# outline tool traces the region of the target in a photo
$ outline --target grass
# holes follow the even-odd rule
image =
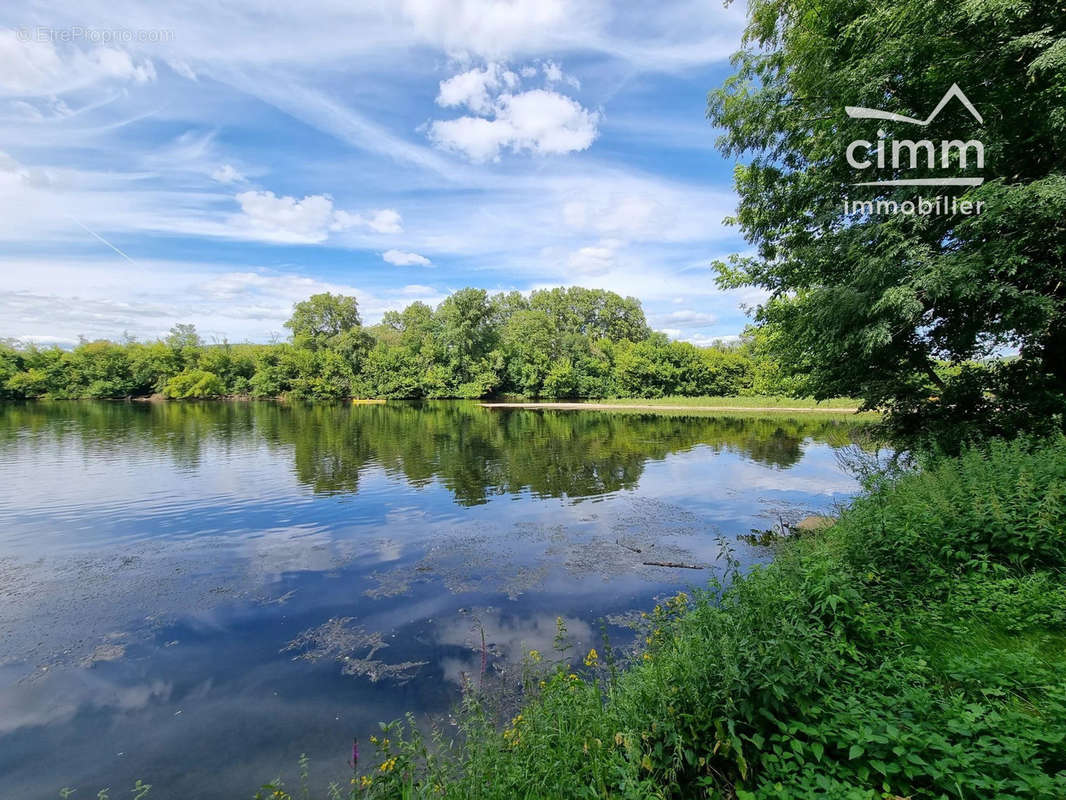
[[[851,398],[834,398],[819,402],[809,398],[759,395],[755,396],[670,396],[658,398],[620,398],[577,400],[541,400],[511,397],[482,402],[486,405],[513,403],[546,410],[555,409],[573,410],[581,406],[589,406],[591,410],[610,410],[615,413],[658,414],[681,416],[686,415],[802,419],[816,421],[848,419],[866,422],[877,422],[882,418],[879,412],[856,412],[862,401]]]
[[[756,396],[709,396],[695,397],[673,396],[652,399],[636,398],[616,398],[594,401],[598,403],[614,405],[625,404],[658,405],[670,405],[702,407],[731,408],[735,407],[767,409],[782,408],[837,409],[858,409],[861,405],[861,401],[853,398],[834,398],[821,401],[816,401],[811,398],[798,398],[779,396],[758,395]]]
[[[1066,798],[1066,467],[1066,439],[1042,443],[997,443],[904,475],[871,474],[867,491],[830,529],[781,543],[773,563],[691,597],[681,594],[650,611],[643,622],[641,653],[625,666],[607,643],[597,652],[570,654],[561,621],[555,655],[530,653],[524,666],[524,703],[501,731],[488,698],[468,689],[459,712],[460,737],[452,739],[437,731],[425,742],[411,721],[386,724],[359,776],[329,790],[331,798],[720,798],[724,800],[872,800],[884,798],[1048,798]],[[276,783],[261,790],[260,797],[289,797]]]

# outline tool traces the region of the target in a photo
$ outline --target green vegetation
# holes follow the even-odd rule
[[[1066,244],[1066,20],[1061,3],[1026,0],[967,0],[937,3],[920,0],[872,3],[813,0],[751,0],[744,50],[735,57],[737,72],[710,96],[709,117],[723,132],[718,144],[725,153],[746,159],[735,171],[740,203],[735,221],[753,247],[754,255],[717,264],[722,286],[759,286],[773,295],[757,314],[766,345],[804,393],[817,397],[858,396],[870,407],[887,409],[897,440],[955,449],[966,438],[1062,430],[1066,405],[1066,284],[1062,281]],[[980,187],[916,192],[920,195],[950,194],[984,205],[980,215],[852,213],[842,200],[915,200],[915,186],[855,186],[857,181],[948,177],[984,177]],[[930,140],[939,154],[942,143],[980,142],[985,153],[982,170],[971,147],[968,163],[951,147],[949,168],[912,167],[903,149],[903,168],[853,169],[844,156],[851,141],[876,141],[884,129],[887,149],[910,139]],[[984,120],[974,118],[954,100],[925,128],[846,116],[844,106],[864,106],[926,119],[954,83],[963,89]]]
[[[854,409],[861,405],[861,401],[851,398],[831,398],[822,400],[800,397],[787,397],[779,395],[761,395],[750,394],[742,396],[670,396],[659,398],[610,398],[599,401],[608,404],[638,403],[651,406],[660,405],[673,405],[697,407],[730,407],[771,409],[775,408]]]
[[[528,297],[515,293],[491,296],[479,289],[455,291],[435,309],[415,302],[401,312],[387,312],[379,325],[363,328],[355,298],[321,293],[297,304],[287,326],[292,332],[292,342],[269,345],[204,344],[191,325],[176,325],[165,340],[146,343],[84,342],[72,349],[0,346],[0,399],[51,398],[118,398],[159,394],[180,399],[238,396],[332,399],[352,397],[413,398],[474,398],[508,394],[537,398],[662,397],[676,395],[722,395],[791,393],[793,386],[763,351],[757,331],[736,346],[697,347],[650,331],[639,301],[602,290],[562,289],[535,291]]]
[[[349,786],[332,788],[334,798],[682,798],[873,800],[877,798],[1060,798],[1066,795],[1066,479],[1066,438],[1042,442],[994,443],[892,478],[873,472],[867,492],[831,528],[780,544],[775,562],[690,599],[684,593],[656,607],[644,622],[644,646],[632,666],[622,671],[610,646],[580,654],[568,654],[565,629],[558,631],[556,662],[531,651],[525,669],[525,703],[501,732],[484,698],[469,686],[460,716],[462,743],[447,743],[438,731],[427,744],[412,722],[384,725],[376,749]],[[288,797],[277,784],[264,788],[262,797]]]

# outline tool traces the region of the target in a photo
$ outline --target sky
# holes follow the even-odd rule
[[[699,345],[740,333],[759,292],[718,290],[709,262],[747,248],[737,230],[722,223],[736,206],[731,163],[715,151],[716,132],[706,119],[706,94],[730,73],[728,57],[739,47],[744,4],[705,0],[648,3],[593,0],[308,0],[292,3],[242,1],[8,0],[0,17],[0,336],[65,346],[84,338],[159,337],[176,323],[194,323],[206,341],[269,341],[284,338],[293,303],[323,290],[357,296],[365,324],[418,299],[434,305],[465,285],[501,292],[580,284],[640,298],[653,328]]]

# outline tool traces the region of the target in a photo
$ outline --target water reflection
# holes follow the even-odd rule
[[[577,654],[597,644],[601,619],[620,644],[633,634],[623,623],[657,597],[703,583],[720,569],[721,536],[728,539],[745,565],[766,555],[735,541],[736,535],[786,516],[829,511],[857,488],[838,465],[835,449],[850,443],[856,430],[845,422],[490,410],[466,403],[370,406],[245,403],[183,404],[53,403],[0,406],[0,603],[0,779],[10,796],[51,799],[64,784],[87,796],[108,785],[115,797],[138,777],[167,789],[161,796],[237,798],[309,753],[317,786],[342,774],[352,736],[372,733],[378,721],[413,711],[422,719],[445,719],[464,676],[504,681],[529,649],[551,650],[557,616],[564,618]],[[702,566],[700,570],[662,568],[662,561]]]
[[[89,459],[136,448],[152,448],[166,454],[177,469],[195,470],[208,447],[235,448],[261,442],[291,451],[296,478],[317,493],[356,493],[364,471],[379,466],[418,488],[440,480],[462,505],[481,504],[491,495],[529,491],[540,497],[588,497],[637,486],[647,461],[702,445],[742,455],[756,463],[786,469],[800,461],[805,440],[839,446],[849,443],[860,425],[849,421],[618,414],[485,409],[475,403],[451,402],[382,405],[243,403],[46,403],[6,407],[0,415],[0,452],[15,446],[75,440]]]

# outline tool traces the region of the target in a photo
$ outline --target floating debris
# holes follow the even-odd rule
[[[352,625],[353,617],[334,617],[319,626],[305,630],[285,646],[280,652],[304,651],[294,656],[293,660],[319,661],[324,658],[332,658],[342,664],[342,674],[369,678],[372,683],[388,678],[402,684],[412,679],[419,669],[429,663],[424,661],[410,661],[392,664],[373,658],[377,652],[389,646],[380,632],[367,632],[362,626]]]
[[[302,632],[285,646],[280,652],[290,652],[296,650],[305,650],[292,660],[318,661],[323,658],[332,657],[342,660],[361,650],[369,650],[363,658],[372,658],[377,651],[388,646],[380,632],[368,632],[360,626],[352,626],[353,617],[335,617],[317,627],[308,629]]]
[[[126,645],[119,643],[109,643],[96,646],[92,652],[81,659],[79,665],[85,668],[92,668],[96,663],[118,661],[124,657],[126,652]]]

